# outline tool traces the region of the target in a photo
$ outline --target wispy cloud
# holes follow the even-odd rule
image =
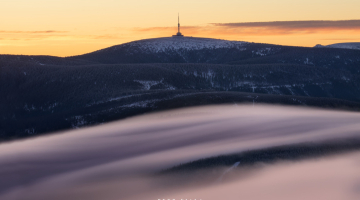
[[[239,33],[247,34],[264,35],[277,35],[300,34],[304,34],[327,33],[339,31],[353,31],[357,32],[360,31],[360,20],[342,20],[340,21],[285,21],[263,22],[258,22],[236,23],[219,23],[211,24],[215,27],[239,31]]]
[[[68,31],[49,30],[41,31],[29,31],[11,30],[0,30],[0,35],[2,38],[2,40],[15,41],[21,41],[38,40],[52,38],[68,37],[70,35]]]
[[[327,41],[325,40],[336,41],[336,40],[343,41],[359,41],[360,39],[360,37],[356,37],[358,38],[353,39],[355,38],[328,38],[322,39],[320,40],[324,40]]]
[[[116,34],[96,34],[92,35],[88,34],[80,34],[75,32],[65,31],[52,30],[38,31],[24,31],[16,30],[12,31],[6,30],[0,30],[0,36],[1,36],[0,40],[6,40],[11,41],[20,40],[24,41],[39,40],[90,40],[110,40],[119,39],[120,37]]]
[[[285,21],[263,22],[257,22],[235,23],[214,23],[212,24],[216,26],[235,27],[265,27],[272,28],[293,29],[301,29],[322,28],[347,29],[360,29],[360,20],[350,20],[328,21],[318,21],[312,20],[314,21]]]
[[[304,34],[328,33],[340,31],[347,31],[359,33],[360,29],[360,20],[342,20],[340,21],[285,21],[263,22],[230,23],[212,23],[205,26],[188,26],[182,27],[183,32],[188,35],[192,34],[197,35],[197,34],[216,35],[222,36],[223,35],[231,35],[254,36],[277,35]],[[144,32],[148,32],[169,33],[176,31],[176,28],[172,27],[152,27],[148,28],[137,28],[132,31]]]
[[[0,30],[0,33],[15,34],[40,34],[55,33],[66,33],[69,31],[58,31],[54,30],[38,31],[10,31]]]

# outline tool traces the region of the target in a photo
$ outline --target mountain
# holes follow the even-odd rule
[[[360,43],[336,43],[338,44],[333,44],[325,46],[321,45],[320,44],[315,46],[315,47],[320,48],[334,48],[347,49],[360,50]]]
[[[340,67],[347,67],[358,66],[360,59],[360,52],[340,49],[330,48],[326,49],[284,46],[267,44],[263,44],[213,39],[186,37],[169,37],[167,38],[161,38],[142,40],[128,43],[111,47],[83,55],[71,57],[71,58],[106,64],[143,63],[201,63],[224,64],[257,64],[280,63],[286,63],[339,68]]]
[[[144,113],[188,106],[229,103],[233,104],[244,102],[311,106],[359,111],[360,107],[360,51],[354,50],[330,48],[314,48],[294,47],[200,38],[182,37],[173,37],[137,41],[108,48],[91,53],[78,56],[63,58],[47,56],[30,56],[0,55],[0,117],[0,140],[5,140],[32,136],[66,129],[99,124]]]
[[[93,61],[105,64],[124,63],[223,63],[224,60],[230,59],[227,54],[232,54],[246,50],[245,46],[249,43],[244,42],[230,41],[205,38],[181,37],[167,37],[165,38],[159,38],[136,41],[111,47],[87,54],[73,57],[73,58]]]

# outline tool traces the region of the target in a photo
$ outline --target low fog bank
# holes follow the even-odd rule
[[[297,144],[307,142],[318,143],[329,140],[333,141],[351,138],[360,138],[360,113],[299,108],[275,106],[245,106],[212,106],[182,109],[146,115],[95,127],[76,130],[55,135],[8,143],[0,144],[0,199],[156,199],[160,198],[225,199],[253,198],[257,199],[286,198],[297,199],[290,195],[320,195],[325,191],[335,194],[328,196],[334,199],[348,195],[350,199],[359,192],[359,154],[354,154],[319,160],[314,160],[289,164],[277,164],[269,166],[247,178],[199,188],[195,190],[165,187],[164,182],[149,174],[183,163],[207,157],[266,148],[276,146]],[[336,181],[340,176],[341,180]]]
[[[154,195],[148,198],[150,195],[142,196],[142,199],[152,199],[160,198],[183,199],[187,198],[207,200],[218,200],[222,199],[231,200],[245,199],[268,200],[294,200],[315,199],[338,200],[358,200],[360,196],[360,152],[315,160],[310,160],[299,162],[282,162],[272,165],[267,165],[257,172],[239,171],[232,174],[238,176],[244,173],[251,173],[247,176],[238,178],[237,180],[220,184],[210,184],[205,187],[193,189],[185,189],[162,194]]]

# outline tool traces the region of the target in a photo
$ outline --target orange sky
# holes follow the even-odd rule
[[[54,55],[59,56],[67,56],[81,54],[118,44],[141,39],[168,36],[175,34],[177,30],[177,13],[180,12],[181,17],[182,33],[187,36],[216,38],[243,41],[302,46],[313,46],[317,44],[328,44],[346,42],[360,42],[360,23],[359,0],[241,0],[183,0],[179,1],[167,0],[47,0],[2,0],[0,8],[0,54]]]

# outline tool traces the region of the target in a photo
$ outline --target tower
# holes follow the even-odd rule
[[[183,36],[180,31],[180,24],[179,13],[178,15],[178,31],[176,35],[173,35],[173,37],[183,37]]]

